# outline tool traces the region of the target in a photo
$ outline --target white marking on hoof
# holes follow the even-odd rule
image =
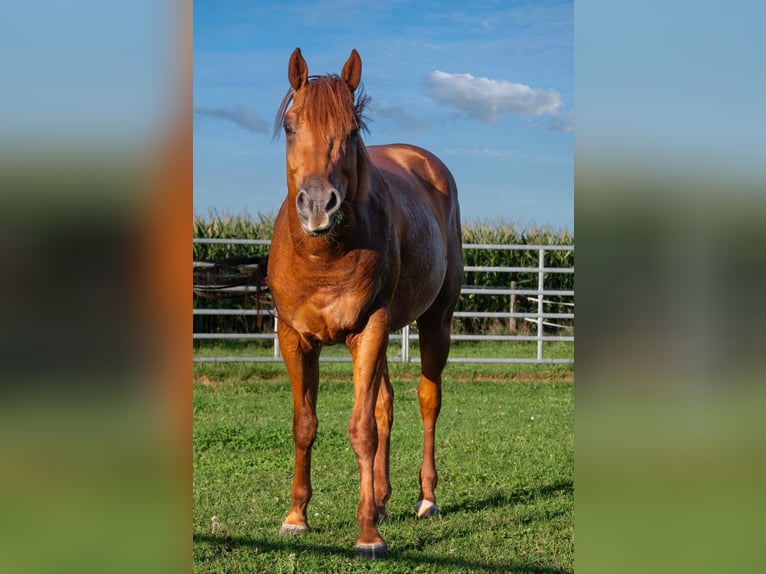
[[[414,509],[418,518],[424,518],[431,517],[439,513],[438,506],[432,502],[427,500],[419,500],[415,506]]]
[[[283,536],[288,535],[293,536],[302,534],[308,532],[308,527],[283,523],[280,528],[279,534]]]

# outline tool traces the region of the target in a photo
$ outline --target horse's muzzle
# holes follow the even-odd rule
[[[329,233],[336,223],[342,201],[340,193],[334,188],[326,188],[313,186],[308,189],[300,189],[295,200],[299,220],[304,231],[311,236],[320,236]]]

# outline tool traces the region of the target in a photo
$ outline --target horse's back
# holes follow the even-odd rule
[[[456,183],[450,171],[440,159],[430,152],[422,148],[406,144],[392,144],[366,147],[371,161],[385,180],[392,194],[407,195],[416,207],[422,200],[429,205],[433,214],[439,221],[443,233],[452,240],[459,240],[460,230],[460,218]]]
[[[405,144],[367,146],[367,152],[372,162],[379,170],[397,177],[412,181],[412,174],[417,175],[417,180],[422,184],[426,184],[430,191],[437,192],[443,196],[441,200],[448,206],[457,206],[457,189],[453,176],[443,162],[431,152],[416,146]]]

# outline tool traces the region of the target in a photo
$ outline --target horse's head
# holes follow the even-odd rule
[[[353,50],[340,75],[309,77],[307,64],[297,47],[289,60],[288,76],[291,86],[280,108],[275,126],[275,136],[280,129],[285,132],[288,193],[288,209],[294,207],[302,228],[309,236],[321,236],[330,233],[344,211],[344,202],[350,202],[357,187],[357,162],[359,149],[363,147],[359,132],[365,128],[362,113],[367,100],[361,88],[355,100],[354,93],[359,85],[361,74],[361,60],[357,51]]]

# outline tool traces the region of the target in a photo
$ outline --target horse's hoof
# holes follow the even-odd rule
[[[295,525],[283,523],[278,533],[282,536],[295,536],[303,534],[308,532],[309,528],[305,526]]]
[[[355,547],[355,555],[363,557],[372,560],[386,558],[388,554],[387,546],[385,542],[370,544],[357,544]]]
[[[439,509],[437,505],[427,500],[421,500],[417,502],[414,508],[417,518],[426,518],[435,516],[439,513]]]

